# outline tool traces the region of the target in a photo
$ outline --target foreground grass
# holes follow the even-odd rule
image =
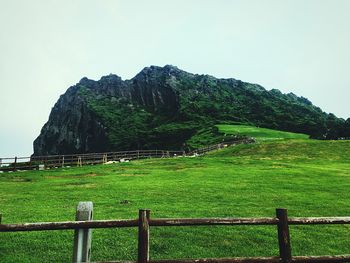
[[[275,130],[264,128],[260,128],[252,126],[246,125],[226,125],[222,124],[220,125],[216,125],[219,129],[219,131],[224,133],[228,135],[238,135],[252,137],[256,138],[259,141],[271,140],[282,139],[308,139],[310,135],[287,132]]]
[[[77,202],[90,200],[94,202],[94,219],[111,219],[136,218],[138,208],[151,208],[153,217],[257,217],[274,216],[275,208],[282,207],[288,208],[290,216],[350,216],[350,142],[341,141],[285,140],[271,140],[251,145],[242,145],[224,149],[204,157],[194,158],[160,159],[151,159],[127,163],[52,170],[0,174],[0,210],[3,215],[3,223],[74,220]],[[151,228],[151,255],[152,259],[249,256],[273,256],[278,254],[276,229],[272,226],[237,226],[233,227],[193,227]],[[49,231],[26,233],[0,233],[0,262],[70,262],[72,253],[73,231]],[[291,226],[292,247],[295,255],[350,254],[350,226]],[[93,260],[136,259],[137,237],[136,229],[93,230]],[[123,204],[122,200],[128,200],[129,204]]]

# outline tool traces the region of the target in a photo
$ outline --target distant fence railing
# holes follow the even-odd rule
[[[109,228],[138,227],[138,254],[136,263],[181,263],[179,262],[191,263],[197,262],[204,263],[237,263],[276,262],[286,263],[289,262],[303,262],[307,263],[316,262],[350,262],[350,255],[322,256],[292,256],[291,242],[289,231],[289,225],[306,225],[329,224],[350,224],[350,217],[312,217],[302,218],[300,217],[288,218],[287,210],[280,208],[276,209],[276,217],[254,218],[186,218],[164,219],[154,219],[150,217],[150,210],[145,209],[139,210],[139,215],[138,219],[113,220],[93,220],[93,206],[92,202],[80,202],[76,211],[76,221],[15,224],[2,224],[0,214],[0,232],[32,231],[55,230],[66,230],[70,229],[75,230],[73,256],[73,262],[90,262],[91,256],[91,233],[93,228]],[[272,225],[277,226],[277,236],[279,251],[279,255],[274,257],[258,257],[211,259],[188,259],[178,260],[174,259],[162,260],[150,260],[150,227],[191,226],[209,226],[211,225],[221,225],[225,226],[234,225]],[[132,261],[107,261],[110,262],[134,262]]]
[[[121,162],[138,159],[153,158],[165,158],[185,156],[201,155],[211,151],[233,145],[245,143],[250,143],[254,141],[253,139],[244,139],[228,142],[224,142],[197,149],[190,152],[166,150],[144,150],[122,151],[115,152],[95,153],[60,155],[34,156],[28,157],[22,157],[0,158],[0,171],[32,170],[36,169],[40,170],[54,168],[72,166],[78,166],[100,164],[111,162]]]

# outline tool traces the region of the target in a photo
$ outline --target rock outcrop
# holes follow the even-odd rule
[[[71,153],[100,152],[118,150],[157,148],[180,149],[187,147],[185,142],[200,129],[221,122],[239,122],[248,123],[259,126],[309,134],[314,138],[329,139],[348,137],[350,122],[325,113],[305,98],[290,94],[283,94],[277,90],[268,91],[256,84],[252,84],[233,79],[218,79],[211,76],[192,74],[181,70],[173,66],[168,65],[163,67],[150,66],[144,69],[132,79],[123,81],[120,77],[113,75],[104,76],[98,81],[83,78],[75,85],[69,88],[65,94],[61,96],[51,111],[49,119],[42,129],[40,135],[34,142],[34,155],[67,154]]]

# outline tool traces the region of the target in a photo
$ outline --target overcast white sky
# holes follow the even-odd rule
[[[125,79],[131,78],[146,66],[171,64],[190,72],[207,74],[225,78],[231,77],[249,82],[258,83],[268,89],[277,88],[284,92],[292,92],[308,98],[316,105],[343,118],[349,118],[350,78],[350,1],[344,0],[171,0],[99,0],[46,0],[38,1],[0,0],[0,107],[1,111],[0,130],[0,157],[32,154],[32,141],[39,135],[41,128],[47,120],[51,109],[61,94],[85,76],[94,80],[113,72]]]

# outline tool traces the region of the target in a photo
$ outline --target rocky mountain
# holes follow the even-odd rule
[[[113,75],[104,76],[98,81],[83,78],[75,85],[71,87],[59,99],[51,111],[49,119],[42,129],[40,135],[34,142],[34,155],[60,154],[111,151],[134,149],[177,149],[192,148],[190,139],[208,129],[213,134],[217,133],[212,125],[219,123],[246,123],[258,126],[288,131],[305,133],[319,139],[337,139],[343,137],[350,137],[350,119],[345,120],[338,118],[332,114],[326,114],[307,99],[293,94],[283,94],[277,90],[268,91],[259,85],[248,83],[234,79],[220,79],[207,75],[200,75],[188,73],[173,66],[168,65],[163,67],[152,66],[145,68],[132,79],[123,81],[120,77]]]

